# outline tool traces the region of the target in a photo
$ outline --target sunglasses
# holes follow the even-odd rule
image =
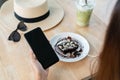
[[[17,29],[16,29],[12,32],[8,38],[8,40],[15,42],[16,42],[20,41],[21,37],[19,32],[18,31],[18,30],[25,31],[27,30],[27,26],[25,25],[23,21],[22,21],[17,25]]]

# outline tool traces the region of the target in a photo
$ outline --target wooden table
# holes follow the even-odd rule
[[[32,70],[29,54],[30,53],[30,49],[28,45],[23,36],[23,35],[25,33],[21,32],[22,37],[21,41],[17,43],[10,42],[7,40],[9,33],[10,35],[11,30],[8,29],[9,25],[4,24],[4,23],[1,19],[0,24],[0,80],[34,80],[34,76]],[[93,14],[91,18],[89,27],[81,27],[76,25],[76,15],[75,0],[56,0],[64,9],[65,13],[64,20],[63,18],[62,22],[53,28],[44,32],[48,39],[50,40],[52,36],[56,34],[56,33],[67,32],[73,32],[81,35],[85,37],[88,41],[90,45],[90,50],[89,54],[95,53],[99,54],[100,50],[104,40],[104,37],[106,29],[106,25],[96,17],[98,16]],[[49,75],[48,76],[48,80],[80,80],[85,77],[89,75],[91,71],[90,66],[93,63],[91,62],[97,58],[90,57],[86,57],[86,58],[80,61],[75,62],[71,63],[62,62],[60,61],[56,64],[50,67]]]

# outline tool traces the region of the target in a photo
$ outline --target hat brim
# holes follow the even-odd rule
[[[54,0],[48,0],[48,4],[50,12],[50,15],[45,19],[41,21],[34,23],[25,23],[28,27],[29,30],[33,29],[37,27],[39,27],[44,31],[50,29],[54,27],[59,23],[60,23],[64,16],[64,11],[62,7]],[[7,0],[9,1],[5,2],[1,8],[0,14],[0,18],[1,18],[3,22],[4,20],[4,23],[8,25],[8,27],[12,28],[16,28],[16,26],[19,22],[19,20],[14,16],[13,1],[14,0]]]

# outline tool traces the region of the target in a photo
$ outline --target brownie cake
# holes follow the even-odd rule
[[[83,50],[83,48],[80,42],[79,42],[75,39],[69,36],[64,38],[63,38],[59,40],[58,41],[55,45],[55,51],[63,57],[68,58],[75,58],[81,55],[81,54]]]

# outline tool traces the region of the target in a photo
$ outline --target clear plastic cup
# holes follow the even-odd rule
[[[82,27],[90,25],[89,24],[90,18],[94,7],[95,5],[95,1],[93,0],[78,0],[76,1],[77,13],[77,24]]]

